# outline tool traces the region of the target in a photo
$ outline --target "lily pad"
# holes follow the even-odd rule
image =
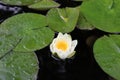
[[[86,18],[85,18],[81,12],[80,11],[79,18],[77,23],[77,27],[81,29],[85,29],[92,30],[94,28],[92,24],[88,22]]]
[[[36,55],[32,52],[30,53],[23,53],[11,52],[11,53],[6,55],[4,58],[0,59],[0,80],[36,80],[39,67],[38,68],[38,63]]]
[[[120,32],[120,22],[119,24],[120,20],[120,9],[119,4],[120,6],[120,0],[87,0],[83,2],[81,6],[81,11],[88,21],[97,28],[104,31],[111,32]]]
[[[23,38],[19,44],[18,44],[14,50],[17,51],[26,51],[24,52],[29,51],[33,51],[41,49],[49,45],[49,44],[52,40],[54,37],[54,32],[50,29],[46,27],[43,28],[35,30],[32,30],[26,33],[25,34],[23,37]]]
[[[105,36],[99,39],[95,42],[94,48],[94,52],[95,58],[98,63],[103,70],[111,76],[117,80],[120,80],[120,74],[119,76],[120,72],[120,35],[112,35],[108,37],[106,36]]]
[[[7,4],[14,5],[28,5],[39,2],[40,1],[42,0],[1,0],[2,2]]]
[[[19,42],[20,41],[20,37],[16,35],[13,35],[13,36],[10,34],[6,35],[8,34],[2,31],[1,30],[0,28],[0,58],[9,52],[14,49]],[[13,39],[13,37],[14,37],[14,38]]]
[[[61,9],[57,8],[53,8],[55,9],[52,9],[48,12],[47,17],[49,27],[53,30],[59,32],[65,32],[63,33],[68,32],[72,32],[70,31],[74,30],[75,26],[76,26],[79,14],[79,9],[77,8],[65,8]]]
[[[53,37],[54,37],[54,32],[47,27],[44,27],[47,25],[46,21],[46,17],[42,15],[38,14],[30,13],[22,13],[24,14],[20,14],[12,17],[4,21],[0,26],[0,32],[1,30],[0,34],[2,32],[6,32],[7,35],[11,35],[12,38],[10,39],[11,38],[6,38],[11,42],[13,42],[12,40],[16,38],[17,35],[19,37],[18,40],[21,39],[21,40],[17,46],[15,47],[14,51],[20,51],[25,52],[34,51],[38,49],[40,49],[46,46],[51,42]],[[9,43],[9,42],[5,42],[8,43]]]
[[[51,8],[59,7],[60,5],[60,4],[52,0],[45,0],[41,1],[37,3],[30,5],[29,8],[41,10],[47,10]]]

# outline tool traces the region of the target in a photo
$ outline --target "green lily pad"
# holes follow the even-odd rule
[[[79,14],[79,9],[77,8],[65,8],[61,9],[57,8],[53,8],[55,9],[52,9],[48,12],[47,17],[49,27],[53,30],[59,32],[65,32],[63,33],[68,32],[72,32],[70,31],[74,30],[75,26],[76,26]]]
[[[112,35],[109,37],[105,36],[99,39],[95,42],[94,48],[94,52],[95,58],[98,63],[103,70],[111,76],[117,80],[120,80],[120,74],[119,76],[120,72],[120,35]]]
[[[4,58],[0,59],[0,80],[36,80],[37,75],[39,67],[38,68],[38,63],[36,55],[32,52],[30,53],[23,53],[11,52],[11,53],[6,55]]]
[[[22,13],[24,14],[20,14],[12,17],[4,21],[0,26],[0,32],[1,30],[0,34],[2,32],[6,32],[6,35],[11,35],[12,38],[10,39],[11,38],[6,38],[11,42],[15,38],[16,40],[16,36],[19,37],[18,40],[21,39],[21,40],[17,46],[15,47],[14,51],[20,51],[25,52],[34,51],[42,48],[47,46],[52,40],[54,36],[54,32],[50,29],[48,27],[44,27],[47,25],[46,21],[46,17],[42,15],[38,14],[30,13]],[[8,43],[10,42],[5,42]],[[6,46],[8,45],[3,45]]]
[[[49,45],[49,44],[52,40],[54,37],[54,32],[50,29],[46,27],[43,28],[35,30],[32,30],[27,33],[25,33],[25,35],[21,42],[19,42],[21,43],[17,45],[19,46],[15,46],[17,47],[13,50],[18,51],[33,51],[41,49]]]
[[[87,0],[83,2],[81,6],[81,11],[88,21],[97,28],[104,31],[111,32],[120,32],[120,16],[119,18],[120,14],[120,9],[119,4],[120,6],[120,0]]]
[[[39,2],[40,1],[42,0],[1,0],[2,2],[7,4],[14,5],[28,5]]]
[[[94,28],[92,24],[88,22],[81,12],[80,11],[78,22],[77,23],[77,27],[81,29],[85,29],[92,30]]]
[[[9,52],[13,49],[14,49],[17,44],[19,43],[20,39],[20,37],[16,35],[10,35],[12,34],[5,35],[8,33],[6,32],[5,32],[0,29],[0,58]],[[13,39],[13,37],[14,37],[14,38]]]
[[[44,0],[42,1],[41,1],[37,3],[30,5],[29,8],[41,10],[47,10],[51,8],[59,7],[61,5],[56,2],[52,0]]]

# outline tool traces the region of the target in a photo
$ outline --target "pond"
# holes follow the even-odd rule
[[[101,37],[105,35],[108,35],[109,33],[103,31],[95,28],[90,30],[86,29],[82,29],[76,28],[71,32],[69,33],[72,37],[73,40],[76,39],[78,40],[78,44],[75,50],[76,50],[76,53],[74,57],[69,59],[64,60],[56,59],[51,56],[51,51],[50,53],[49,45],[45,47],[40,50],[38,50],[34,51],[37,56],[39,63],[39,70],[37,76],[37,80],[54,80],[52,79],[61,80],[114,80],[108,74],[103,71],[96,61],[94,57],[93,48],[93,46],[96,40]],[[48,10],[42,11],[28,8],[27,6],[18,6],[8,5],[1,2],[0,5],[0,23],[1,23],[7,19],[15,15],[23,13],[36,13],[40,14],[45,15],[47,14]],[[73,0],[54,0],[57,2],[62,5],[58,8],[73,7],[75,7],[81,5],[82,2],[81,1],[77,2]],[[55,35],[56,37],[58,33],[56,31]],[[1,78],[1,74],[0,76]]]

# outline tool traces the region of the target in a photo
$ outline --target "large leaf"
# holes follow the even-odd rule
[[[65,8],[61,9],[57,8],[53,8],[55,9],[52,9],[49,11],[47,16],[48,22],[49,27],[54,30],[58,32],[72,32],[70,31],[74,30],[75,27],[78,19],[79,13],[79,9],[77,8]]]
[[[44,0],[42,1],[41,1],[37,3],[30,5],[29,8],[31,8],[41,10],[47,10],[51,8],[59,7],[61,5],[52,0]]]
[[[94,53],[96,60],[103,70],[107,73],[113,77],[118,80],[120,80],[120,35],[113,35],[109,37],[105,36],[97,40],[94,46]]]
[[[48,28],[45,27],[40,29],[34,30],[33,30],[26,32],[24,37],[20,43],[21,44],[17,44],[19,45],[15,48],[15,51],[33,51],[44,48],[45,47],[51,42],[54,36],[54,32]]]
[[[120,32],[120,9],[119,4],[120,6],[120,0],[87,0],[83,2],[81,7],[81,11],[89,22],[93,24],[95,27],[104,31],[111,32]]]
[[[6,35],[7,33],[7,31],[5,32],[0,29],[0,58],[6,54],[7,53],[14,49],[19,42],[20,40],[20,36],[16,35],[12,35],[10,34]]]
[[[40,1],[42,0],[0,0],[4,3],[5,3],[13,5],[28,5],[39,2]]]
[[[39,67],[38,68],[38,63],[36,55],[32,52],[30,53],[23,53],[11,52],[11,53],[6,55],[4,58],[0,59],[0,80],[36,80],[37,75]]]
[[[12,40],[17,38],[15,37],[17,36],[19,37],[18,40],[21,39],[21,40],[14,50],[17,51],[22,51],[26,52],[30,51],[34,51],[38,49],[40,49],[48,45],[51,41],[54,36],[54,32],[47,27],[44,27],[47,25],[46,21],[46,17],[42,15],[38,14],[30,13],[23,13],[25,14],[20,14],[12,17],[6,20],[1,24],[0,29],[1,32],[0,33],[3,32],[7,33],[5,34],[7,35],[9,35],[13,38],[9,39],[11,38],[7,38],[9,41],[5,43],[13,42]],[[8,45],[3,45],[6,46]]]
[[[90,30],[94,28],[91,24],[91,23],[88,22],[81,12],[80,11],[78,22],[77,23],[77,27],[81,29],[89,29]]]

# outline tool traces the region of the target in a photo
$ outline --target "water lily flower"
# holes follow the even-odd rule
[[[64,59],[72,57],[75,53],[75,51],[74,50],[78,42],[76,41],[78,40],[73,40],[73,42],[71,36],[68,34],[67,33],[63,34],[60,32],[58,35],[53,41],[50,45],[50,50],[54,56],[55,53],[56,55],[57,53],[57,55],[60,59]]]

